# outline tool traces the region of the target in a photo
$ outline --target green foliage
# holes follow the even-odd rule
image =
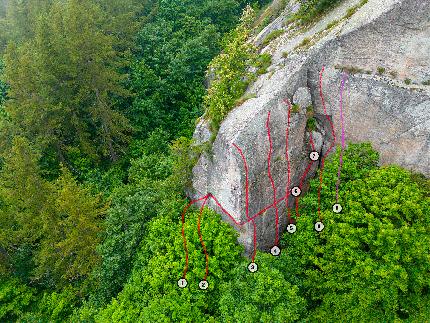
[[[79,305],[79,298],[76,290],[70,286],[66,286],[61,292],[50,292],[52,293],[45,292],[31,312],[21,317],[22,321],[62,322],[66,321],[73,311],[75,307]]]
[[[256,94],[254,93],[249,93],[244,95],[235,102],[235,106],[239,106],[241,105],[248,100],[254,98],[256,98]],[[206,148],[212,148],[212,145],[209,145],[211,146]]]
[[[270,66],[272,61],[272,57],[269,53],[265,53],[258,56],[256,61],[257,73],[259,75],[267,73],[268,66],[269,68]]]
[[[106,212],[108,205],[102,201],[100,196],[93,197],[88,189],[81,188],[68,171],[63,168],[63,174],[54,185],[53,193],[49,198],[47,211],[42,215],[43,223],[43,238],[40,244],[40,248],[35,259],[37,266],[35,271],[36,277],[44,279],[48,285],[59,288],[70,282],[80,281],[89,275],[100,259],[94,248],[100,243],[99,235],[101,231],[101,220]]]
[[[29,257],[37,246],[37,242],[41,237],[41,216],[44,211],[46,205],[49,192],[47,183],[40,178],[38,162],[39,154],[33,148],[26,139],[17,136],[14,140],[12,148],[4,157],[4,162],[0,174],[0,250],[4,256],[1,263],[2,271],[8,270],[25,274],[32,270],[31,257]]]
[[[8,87],[4,80],[3,74],[4,68],[4,64],[2,60],[0,60],[0,109],[4,110],[3,109],[2,107],[7,97],[7,93]]]
[[[157,193],[158,190],[157,183],[142,180],[137,186],[125,186],[116,190],[112,196],[112,204],[107,214],[105,222],[105,238],[102,243],[97,249],[102,259],[101,265],[96,270],[95,275],[98,282],[96,300],[97,302],[102,303],[108,301],[120,291],[127,280],[131,271],[136,253],[139,245],[146,232],[146,223],[157,214],[157,203],[160,197]]]
[[[368,2],[368,0],[362,0],[360,3],[348,9],[346,13],[343,18],[346,19],[350,18],[350,17],[356,13],[359,8]]]
[[[241,9],[245,6],[244,1],[228,0],[215,1],[203,0],[197,3],[188,1],[166,1],[158,5],[141,29],[137,36],[137,49],[131,71],[130,88],[136,95],[127,114],[136,132],[137,138],[144,138],[155,129],[160,128],[169,133],[171,140],[182,136],[191,137],[194,127],[194,120],[201,115],[204,109],[203,98],[206,93],[205,84],[205,75],[209,62],[219,53],[222,35],[232,29],[237,24]]]
[[[19,280],[17,279],[10,279],[6,280],[0,280],[0,320],[4,322],[13,321],[20,317],[29,307],[35,298],[35,290],[28,287]]]
[[[295,17],[302,25],[305,25],[313,22],[324,14],[338,5],[343,0],[310,0],[308,1],[302,1],[300,9],[296,14]],[[369,1],[367,0],[363,0],[356,5],[348,9],[343,19],[346,19],[350,17],[361,7]],[[333,21],[326,27],[329,29],[336,25],[337,25],[338,21]]]
[[[412,80],[408,78],[404,80],[404,82],[406,85],[410,85],[412,82]]]
[[[312,0],[308,1],[301,1],[301,6],[299,10],[296,15],[296,17],[300,22],[302,24],[307,24],[314,21],[318,17],[327,11],[335,7],[342,0]]]
[[[142,242],[139,257],[135,264],[132,276],[124,289],[114,301],[97,317],[99,321],[111,320],[116,321],[166,321],[199,322],[212,319],[219,314],[218,304],[221,283],[229,279],[229,273],[241,259],[242,248],[236,244],[236,233],[230,225],[221,221],[220,216],[206,209],[203,213],[201,230],[210,259],[210,274],[208,278],[209,287],[207,291],[200,290],[198,286],[199,281],[203,278],[205,270],[205,258],[202,252],[197,230],[197,212],[191,212],[187,213],[185,230],[189,255],[189,269],[187,275],[188,287],[184,289],[178,289],[177,282],[182,274],[185,263],[185,258],[181,233],[181,223],[173,222],[167,218],[162,216],[152,220],[148,228],[148,234]]]
[[[0,35],[0,53],[3,53],[6,45],[11,42],[21,43],[33,37],[34,37],[34,32],[39,16],[43,13],[48,11],[53,1],[51,0],[29,0],[25,1],[17,0],[2,1],[4,2],[0,6],[4,6],[4,12],[4,16],[0,17],[0,27],[2,31]]]
[[[269,254],[258,254],[256,261],[259,267],[256,273],[250,274],[247,268],[248,263],[244,262],[238,265],[232,271],[228,280],[221,285],[222,295],[219,303],[222,321],[227,322],[294,322],[304,316],[305,302],[304,298],[298,295],[299,291],[297,286],[292,285],[289,281],[288,275],[278,264],[280,261]]]
[[[383,67],[378,67],[377,70],[378,74],[382,75],[383,74],[384,74],[386,69]]]
[[[243,95],[248,85],[248,82],[251,76],[247,69],[254,64],[256,55],[256,50],[253,45],[247,43],[251,29],[250,27],[253,20],[254,14],[253,10],[248,6],[242,15],[241,22],[235,30],[228,34],[224,41],[223,52],[213,60],[209,66],[209,73],[214,75],[207,93],[204,99],[206,110],[206,116],[211,122],[212,131],[217,132],[221,122],[234,106],[235,101]]]
[[[261,9],[261,14],[257,15],[259,16],[256,22],[256,29],[257,33],[258,33],[277,18],[282,13],[285,8],[287,4],[287,0],[280,0],[282,1],[277,1],[273,2],[269,1],[261,1],[263,4],[269,2],[269,3],[266,7]],[[253,7],[253,9],[257,9],[255,8]]]
[[[100,198],[91,196],[88,190],[81,188],[65,169],[63,175],[53,184],[49,183],[41,178],[38,163],[39,155],[24,138],[15,137],[11,151],[5,156],[3,168],[0,173],[1,184],[0,189],[0,199],[2,203],[0,207],[0,249],[3,255],[1,266],[3,271],[7,270],[26,281],[37,278],[41,284],[58,288],[69,282],[76,282],[89,274],[97,261],[95,247],[99,241],[98,235],[100,231],[100,218],[107,206],[100,204]]]
[[[56,147],[59,160],[64,159],[64,152],[68,146],[79,146],[82,151],[91,156],[107,156],[113,160],[117,160],[120,149],[128,139],[127,133],[130,129],[126,118],[115,109],[116,98],[127,95],[121,83],[125,77],[117,70],[122,64],[118,52],[113,49],[115,37],[103,32],[103,13],[99,7],[90,2],[82,3],[76,0],[70,0],[65,2],[55,2],[47,13],[39,17],[34,33],[34,37],[19,46],[12,45],[8,47],[5,57],[6,68],[5,75],[10,87],[10,96],[14,99],[7,102],[6,109],[14,124],[25,137],[32,140],[41,148]]]
[[[309,131],[315,131],[317,128],[317,122],[315,118],[312,117],[307,119],[306,127],[308,130]]]
[[[430,78],[429,80],[423,81],[422,84],[426,86],[430,86]]]
[[[277,38],[285,32],[285,31],[281,29],[282,30],[275,30],[268,34],[265,38],[262,43],[263,46],[267,46],[271,41]]]
[[[308,38],[306,36],[301,42],[299,45],[299,47],[304,47],[310,44],[311,42],[312,41]]]
[[[339,202],[344,209],[338,214],[331,211],[331,207],[334,202],[333,192],[336,186],[339,151],[326,163],[322,193],[322,216],[326,228],[319,234],[312,228],[318,218],[316,214],[318,178],[311,181],[310,193],[304,197],[301,203],[305,205],[297,222],[297,232],[293,235],[286,235],[283,242],[289,250],[285,259],[286,271],[296,273],[292,279],[300,287],[301,293],[309,302],[309,319],[320,321],[346,322],[367,321],[393,321],[412,316],[425,306],[425,301],[428,297],[430,274],[429,244],[430,238],[430,201],[422,189],[413,182],[409,173],[397,167],[376,168],[377,154],[372,151],[369,145],[354,145],[350,144],[344,155],[344,163],[340,185]]]
[[[311,105],[310,105],[306,107],[306,113],[308,117],[313,117],[315,113],[314,111],[314,107]]]
[[[297,104],[293,104],[291,108],[291,112],[294,113],[298,113],[300,110],[300,106]]]
[[[334,20],[327,25],[326,29],[330,29],[336,26],[339,22],[339,20]]]
[[[353,15],[355,14],[358,9],[358,8],[354,6],[355,7],[348,8],[348,9],[344,17],[345,18],[349,18]]]
[[[344,66],[336,65],[335,68],[336,68],[349,73],[350,74],[355,74],[368,72],[363,69],[356,66]]]
[[[158,155],[157,149],[164,151],[163,144],[157,141],[157,145],[153,146],[149,138],[143,146],[143,157],[133,161],[129,173],[129,185],[125,185],[116,189],[112,196],[112,204],[108,212],[105,223],[106,224],[105,239],[98,249],[102,259],[102,263],[95,273],[95,277],[98,282],[97,291],[94,300],[97,304],[106,303],[120,291],[128,279],[132,269],[139,246],[147,231],[147,224],[150,220],[158,215],[163,214],[175,219],[178,211],[182,206],[182,192],[185,186],[189,185],[191,170],[194,164],[192,154],[191,139],[181,138],[173,143],[167,155]],[[152,136],[158,137],[162,133],[157,133]],[[157,162],[153,164],[155,158],[159,158]],[[163,171],[156,172],[157,168]]]

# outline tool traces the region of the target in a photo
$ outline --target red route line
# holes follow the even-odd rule
[[[310,138],[310,144],[313,151],[315,151],[315,147],[312,135],[312,132],[309,132]]]
[[[322,87],[322,80],[325,67],[323,65],[322,67],[319,79],[319,84],[320,96],[326,118],[329,122],[332,130],[333,141],[331,145],[327,151],[322,158],[321,161],[320,175],[319,178],[320,183],[318,191],[318,216],[320,220],[321,221],[322,221],[321,214],[321,192],[323,181],[323,174],[325,159],[328,155],[334,146],[336,142],[336,137],[334,129],[333,123],[327,113],[324,97]]]
[[[249,221],[249,187],[248,172],[248,168],[247,164],[246,159],[241,149],[234,143],[232,145],[237,149],[241,157],[244,164],[245,171],[246,199],[246,217]],[[253,244],[254,250],[252,258],[253,263],[256,255],[257,240],[256,231],[256,224],[254,220],[252,220],[253,228],[254,232],[253,233]]]
[[[207,251],[201,232],[201,218],[203,211],[205,205],[209,197],[210,196],[207,196],[202,204],[198,218],[198,231],[199,239],[201,243],[205,256],[205,273],[204,280],[207,280],[207,278],[209,270],[209,257]]]
[[[275,210],[275,224],[276,228],[275,237],[275,241],[274,245],[276,246],[278,244],[279,240],[279,212],[276,201],[276,189],[274,181],[271,172],[271,158],[273,147],[271,136],[270,127],[270,112],[269,110],[266,125],[269,143],[268,164],[268,175],[273,191],[273,206]]]
[[[184,209],[182,213],[182,233],[184,248],[186,256],[186,262],[185,267],[183,273],[183,278],[185,279],[188,268],[189,260],[187,244],[185,234],[185,215],[187,211],[191,206],[199,201],[204,200],[204,199],[207,200],[207,199],[210,195],[208,193],[207,195],[201,198],[194,200],[190,201],[189,203]]]
[[[256,253],[256,225],[254,220],[259,216],[268,210],[273,207],[278,211],[277,205],[285,200],[288,213],[288,219],[291,220],[290,210],[288,207],[288,199],[290,192],[291,171],[290,166],[290,160],[288,152],[291,109],[291,104],[288,99],[283,100],[288,106],[288,123],[286,131],[286,150],[285,154],[287,160],[288,176],[285,196],[276,201],[276,191],[274,190],[274,202],[250,217],[249,214],[249,192],[248,169],[245,157],[242,151],[234,142],[233,145],[238,151],[244,163],[245,170],[246,200],[246,213],[247,221],[241,222],[237,221],[220,203],[213,194],[209,193],[199,199],[193,200],[185,207],[182,213],[182,234],[184,243],[184,247],[186,255],[186,262],[182,278],[186,278],[186,274],[188,269],[189,259],[187,245],[184,228],[185,228],[185,215],[189,207],[202,200],[205,200],[201,208],[201,211],[210,197],[220,209],[238,226],[242,226],[252,221],[254,228],[254,252],[251,260],[254,261]],[[322,88],[322,77],[324,70],[323,65],[320,75],[320,95],[325,115],[331,126],[333,138],[333,142],[321,160],[320,181],[320,186],[318,192],[318,215],[321,220],[320,210],[321,212],[320,202],[324,162],[325,159],[333,148],[336,142],[336,138],[333,124],[327,113]],[[268,130],[270,149],[268,160],[269,165],[271,156],[272,145],[269,126],[270,112],[269,112],[266,126]],[[300,180],[299,188],[302,187],[304,180],[312,165],[312,160],[308,165]],[[207,265],[205,279],[207,278],[208,272],[208,256],[205,246],[204,248]],[[310,132],[310,143],[314,151],[315,149],[313,139]],[[298,210],[299,208],[298,197],[296,199],[296,213],[299,217]],[[268,166],[270,177],[273,189],[274,183]],[[204,245],[201,235],[199,236],[203,247]],[[278,238],[278,222],[277,224],[277,240]],[[200,226],[200,221],[198,225]]]

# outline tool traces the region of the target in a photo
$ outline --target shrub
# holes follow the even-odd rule
[[[327,25],[326,29],[330,29],[337,25],[339,22],[339,20],[335,20],[331,22]]]
[[[365,72],[368,74],[369,71],[366,71],[364,69],[354,66],[344,66],[336,65],[335,68],[340,69],[343,71],[348,72],[350,74],[364,73]]]
[[[315,118],[311,117],[312,118],[307,119],[306,128],[307,126],[308,131],[315,131],[317,128],[317,123]]]
[[[271,65],[272,59],[271,55],[267,53],[265,53],[260,55],[259,55],[256,61],[255,67],[256,65],[257,69],[257,74],[259,75],[267,73],[267,70],[270,65]]]
[[[310,45],[311,40],[309,38],[305,37],[299,45],[299,47],[303,47],[308,45],[309,43]]]
[[[346,13],[344,17],[344,18],[348,19],[346,18],[350,18],[353,14],[355,14],[358,9],[358,8],[354,6],[354,7],[349,8]]]
[[[410,85],[412,82],[412,80],[408,78],[404,80],[404,82],[406,85]]]
[[[270,254],[257,253],[256,261],[259,267],[257,272],[250,274],[247,269],[248,261],[237,265],[231,273],[230,279],[222,283],[221,288],[222,295],[219,302],[219,306],[222,316],[224,322],[293,322],[298,320],[304,316],[305,304],[304,298],[300,296],[298,287],[293,284],[289,281],[289,275],[284,272],[277,264],[278,260]]]
[[[35,290],[27,286],[17,279],[10,279],[6,280],[0,280],[0,321],[6,322],[9,321],[11,322],[16,320],[18,318],[27,310],[30,305],[35,299]]]
[[[308,0],[310,1],[303,2],[303,0],[299,10],[296,15],[296,19],[298,19],[301,24],[306,24],[310,23],[327,11],[335,7],[342,0]]]
[[[251,24],[253,20],[254,14],[253,10],[248,6],[244,11],[240,23],[236,29],[229,33],[224,41],[223,53],[213,59],[209,66],[209,71],[214,74],[214,79],[204,99],[204,103],[206,108],[206,115],[209,119],[213,133],[217,132],[221,122],[234,106],[236,101],[243,95],[247,88],[251,74],[248,70],[250,66],[254,65],[257,56],[255,47],[247,42],[251,31]]]
[[[283,34],[286,31],[282,30],[275,30],[268,34],[264,40],[263,39],[262,45],[264,46],[268,45],[271,41]]]
[[[185,264],[184,246],[181,234],[182,223],[173,222],[165,216],[160,216],[152,220],[148,225],[148,233],[141,245],[141,249],[131,277],[123,290],[111,304],[99,314],[98,321],[163,322],[175,321],[180,322],[198,322],[210,320],[219,315],[219,307],[220,287],[221,283],[230,280],[230,271],[243,261],[242,255],[243,247],[237,245],[237,234],[230,224],[222,221],[220,216],[212,211],[205,209],[202,216],[201,230],[209,257],[209,275],[207,280],[209,284],[208,291],[199,290],[198,284],[205,274],[205,261],[197,230],[197,218],[199,212],[190,210],[186,216],[185,234],[187,238],[187,246],[189,254],[189,265],[187,275],[188,286],[182,290],[178,288],[177,282],[182,276]]]
[[[300,106],[297,104],[293,104],[291,110],[292,113],[298,113],[300,110]]]
[[[378,74],[382,75],[383,74],[385,73],[385,68],[383,67],[378,67],[377,70]]]
[[[291,274],[291,282],[299,287],[299,295],[303,295],[308,301],[309,318],[313,321],[338,322],[392,322],[414,317],[428,306],[430,283],[430,198],[425,194],[425,190],[414,181],[410,173],[396,166],[376,168],[377,154],[371,150],[369,145],[350,145],[344,152],[344,164],[341,175],[339,201],[343,208],[341,213],[332,213],[339,161],[339,150],[326,163],[321,201],[322,218],[325,225],[324,230],[319,233],[314,230],[314,223],[319,220],[317,215],[319,178],[312,180],[308,194],[302,198],[301,204],[304,205],[296,222],[297,231],[294,235],[286,234],[283,242],[288,251],[285,256],[280,258],[284,265],[283,270]]]

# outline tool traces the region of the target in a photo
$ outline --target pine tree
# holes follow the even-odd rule
[[[100,260],[95,248],[100,243],[100,233],[102,229],[102,219],[108,207],[108,203],[103,203],[100,196],[93,196],[88,189],[81,188],[67,169],[63,167],[62,175],[53,185],[53,190],[48,203],[52,206],[43,215],[43,238],[40,246],[40,250],[36,256],[37,267],[35,273],[37,278],[43,278],[50,286],[62,287],[68,283],[78,281],[86,277]]]
[[[78,146],[84,152],[94,158],[106,156],[113,160],[117,159],[122,146],[127,142],[130,128],[127,119],[114,107],[119,98],[129,95],[120,84],[126,77],[118,72],[121,66],[118,52],[114,50],[115,37],[104,32],[105,19],[104,14],[100,7],[88,1],[69,0],[55,2],[47,14],[41,15],[38,19],[34,37],[22,45],[10,45],[5,54],[6,69],[5,74],[10,87],[10,100],[5,107],[13,122],[24,136],[33,139],[41,149],[55,148],[60,161],[64,161],[64,153],[69,146]]]
[[[4,156],[4,163],[0,175],[0,240],[1,266],[3,270],[8,269],[15,271],[23,271],[28,272],[31,268],[22,268],[29,265],[28,259],[22,259],[26,264],[19,262],[23,254],[27,254],[36,248],[41,236],[41,215],[45,207],[49,191],[48,184],[40,177],[38,163],[39,156],[38,152],[33,149],[27,140],[21,137],[16,137],[13,141],[12,149]]]

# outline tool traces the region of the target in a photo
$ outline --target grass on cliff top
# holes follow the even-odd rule
[[[295,16],[301,25],[306,25],[313,22],[319,18],[324,14],[338,5],[345,0],[308,0],[307,2],[302,4],[300,9]],[[347,12],[343,18],[348,18],[352,16],[358,9],[368,2],[368,0],[361,0],[360,3],[350,8],[349,8]],[[339,21],[335,21],[329,28],[330,28]]]
[[[300,8],[295,17],[301,23],[299,24],[305,25],[310,23],[314,21],[323,14],[328,11],[332,9],[344,0],[310,0],[305,3],[302,3]]]

